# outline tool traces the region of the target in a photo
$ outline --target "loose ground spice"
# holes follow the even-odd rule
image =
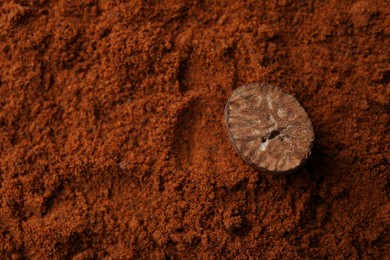
[[[0,258],[55,259],[126,258],[252,257],[269,259],[346,258],[384,258],[389,251],[389,127],[389,1],[127,1],[88,1],[10,0],[0,2]],[[312,120],[316,136],[316,144],[305,168],[287,177],[264,176],[244,164],[227,140],[223,119],[224,104],[233,90],[244,83],[257,81],[268,82],[281,87],[298,98]]]

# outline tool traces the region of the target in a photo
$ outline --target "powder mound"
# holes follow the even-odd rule
[[[389,175],[390,147],[388,98],[389,72],[389,1],[378,0],[308,1],[284,0],[211,1],[73,0],[1,0],[0,5],[0,259],[381,259],[386,259],[389,249]],[[237,155],[228,140],[224,119],[224,109],[231,92],[248,82],[270,82],[296,97],[312,120],[316,141],[309,159],[295,174],[280,176],[260,174]],[[284,151],[289,151],[290,122],[272,129],[272,119],[264,114],[260,119],[271,125],[255,145],[270,150],[274,144],[285,145]],[[275,121],[287,117],[288,109],[268,113]],[[276,91],[278,101],[270,103],[273,108],[279,107],[285,95]],[[252,148],[247,160],[255,156]],[[303,152],[297,160],[305,157]]]

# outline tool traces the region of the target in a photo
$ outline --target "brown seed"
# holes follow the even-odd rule
[[[237,152],[245,161],[256,169],[273,173],[290,173],[302,166],[310,154],[311,149],[314,139],[314,131],[310,120],[307,114],[298,102],[294,97],[284,92],[280,88],[264,83],[254,83],[239,87],[233,92],[226,105],[225,110],[225,122],[229,134],[230,140]]]

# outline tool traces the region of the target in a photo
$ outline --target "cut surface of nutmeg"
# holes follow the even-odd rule
[[[289,173],[293,172],[302,166],[309,156],[314,140],[314,132],[313,127],[308,115],[303,108],[294,97],[286,93],[279,88],[269,84],[263,83],[252,83],[240,87],[234,90],[227,102],[225,109],[225,121],[230,140],[237,152],[243,160],[258,170],[264,171],[277,174]]]

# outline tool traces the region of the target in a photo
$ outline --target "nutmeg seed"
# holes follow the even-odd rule
[[[312,124],[306,112],[294,97],[286,93],[279,88],[269,84],[263,83],[251,83],[253,84],[244,85],[236,89],[229,98],[225,108],[225,121],[231,142],[241,158],[256,169],[276,174],[290,173],[301,167],[307,159],[310,153],[314,140],[314,132]]]

